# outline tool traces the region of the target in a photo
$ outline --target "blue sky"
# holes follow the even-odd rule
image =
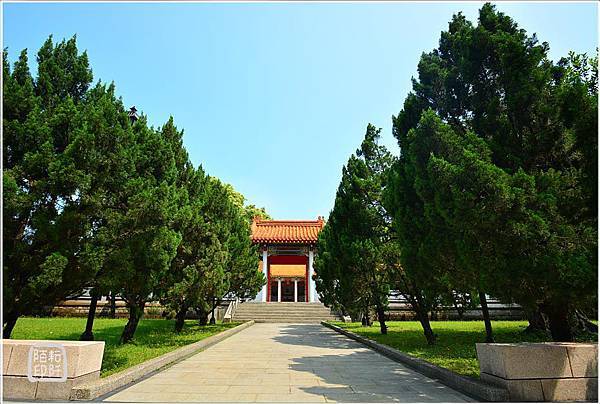
[[[12,61],[22,48],[30,49],[30,60],[50,33],[57,40],[77,34],[79,49],[88,51],[95,80],[114,81],[127,107],[135,104],[156,127],[173,115],[177,125],[185,130],[184,141],[194,164],[202,164],[207,172],[231,184],[253,203],[264,207],[276,219],[309,219],[329,215],[343,166],[360,143],[368,122],[383,128],[383,143],[397,154],[397,146],[391,134],[391,117],[399,112],[408,91],[421,53],[434,48],[453,13],[461,11],[474,22],[481,2],[432,3],[206,4],[64,4],[3,4],[3,41]],[[512,16],[527,31],[550,43],[550,56],[556,60],[570,51],[594,53],[597,46],[597,5],[593,3],[500,3],[498,8]]]

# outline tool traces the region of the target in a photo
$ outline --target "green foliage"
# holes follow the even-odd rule
[[[257,254],[250,240],[250,223],[247,219],[243,204],[243,196],[234,191],[231,186],[222,184],[218,179],[204,175],[199,169],[187,184],[187,188],[190,201],[190,211],[181,227],[184,237],[173,262],[170,275],[173,279],[162,300],[171,310],[179,315],[181,321],[189,308],[197,308],[201,316],[211,310],[213,305],[227,295],[234,296],[244,299],[257,293],[264,282],[263,276],[257,269]]]
[[[121,338],[126,342],[132,339],[146,303],[151,299],[174,299],[185,291],[194,295],[197,302],[221,298],[229,292],[244,299],[258,291],[264,281],[256,266],[256,252],[250,243],[250,215],[267,213],[251,205],[245,208],[243,195],[193,167],[183,144],[183,132],[177,129],[172,117],[160,128],[149,127],[145,116],[133,122],[115,95],[115,86],[98,83],[93,86],[87,55],[78,52],[75,37],[54,45],[51,36],[38,52],[38,77],[32,77],[28,69],[27,50],[22,51],[11,72],[5,51],[3,55],[4,129],[3,174],[4,211],[3,215],[4,245],[4,336],[9,337],[18,316],[34,313],[88,287],[92,287],[95,295],[118,293],[126,302],[131,315]]]
[[[369,124],[361,147],[350,158],[342,173],[342,179],[336,195],[335,204],[328,221],[320,235],[317,247],[319,254],[315,260],[316,286],[323,302],[355,317],[360,313],[367,314],[373,305],[380,312],[386,307],[390,286],[388,263],[382,259],[381,249],[390,238],[387,214],[381,203],[381,194],[386,185],[386,173],[393,161],[393,157],[384,147],[377,144],[380,134],[380,130]],[[386,328],[382,322],[382,332]]]
[[[16,318],[55,302],[80,289],[82,285],[98,268],[98,256],[102,254],[93,241],[95,225],[90,216],[95,188],[105,172],[99,170],[96,177],[91,175],[81,152],[82,143],[97,134],[86,111],[100,108],[97,97],[83,97],[93,79],[86,55],[77,53],[75,38],[54,45],[50,37],[38,54],[38,76],[34,79],[29,72],[27,50],[22,51],[11,72],[5,51],[3,55],[4,132],[3,153],[3,175],[4,287],[4,311],[5,335],[9,334]]]
[[[442,32],[438,48],[422,56],[418,68],[419,74],[400,114],[394,118],[394,132],[402,153],[393,170],[385,199],[400,240],[402,267],[415,276],[440,280],[453,290],[483,290],[507,301],[516,301],[532,311],[538,304],[549,315],[551,331],[556,339],[571,339],[568,325],[570,312],[595,306],[597,296],[597,60],[574,54],[556,64],[547,59],[548,43],[540,44],[535,36],[529,36],[509,17],[487,4],[480,10],[478,25],[474,26],[460,14],[454,16],[447,31]]]
[[[475,343],[481,342],[481,335],[484,331],[483,323],[476,321],[438,321],[434,322],[436,332],[439,336],[438,342],[434,345],[429,345],[423,340],[419,322],[413,321],[403,321],[401,322],[388,322],[389,330],[388,335],[381,335],[376,327],[365,327],[358,323],[334,323],[340,327],[378,342],[392,347],[410,355],[466,376],[479,377],[479,364],[477,359]],[[527,326],[527,321],[493,321],[496,342],[503,343],[534,342],[544,342],[549,340],[547,334],[524,332]],[[591,334],[580,337],[579,341],[597,341]]]
[[[119,344],[120,334],[126,321],[125,319],[112,319],[100,318],[95,321],[94,328],[94,334],[98,339],[105,342],[105,347],[101,370],[101,377],[106,377],[189,344],[196,342],[238,325],[237,323],[230,323],[206,326],[199,326],[190,321],[184,331],[178,334],[172,333],[173,321],[158,319],[146,319],[141,321],[137,330],[135,343],[127,344]],[[66,318],[62,317],[42,318],[23,317],[19,319],[14,331],[14,338],[19,339],[79,340],[79,330],[85,326],[85,318]]]

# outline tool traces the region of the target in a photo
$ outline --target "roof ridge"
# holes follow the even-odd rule
[[[318,234],[324,226],[324,220],[320,215],[317,220],[267,220],[256,218],[253,221],[251,238],[254,243],[261,242],[270,242],[279,243],[283,242],[302,243],[312,243],[316,242],[318,238]]]
[[[314,220],[315,221],[309,220],[260,220],[256,222],[258,225],[279,224],[312,224],[317,225],[321,223],[320,221]]]

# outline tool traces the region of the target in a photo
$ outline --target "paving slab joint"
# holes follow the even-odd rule
[[[321,322],[321,324],[376,351],[393,360],[403,364],[418,372],[468,396],[477,400],[496,402],[505,402],[509,401],[509,394],[507,390],[476,379],[461,375],[418,358],[413,357],[398,350],[371,340],[327,322]]]
[[[107,377],[93,382],[78,385],[72,388],[70,396],[70,400],[83,401],[95,400],[99,397],[107,395],[113,392],[136,382],[185,359],[228,338],[253,325],[255,321],[248,321],[212,336],[180,348],[144,362]]]

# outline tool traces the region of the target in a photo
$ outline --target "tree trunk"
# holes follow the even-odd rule
[[[9,339],[19,317],[20,316],[18,312],[12,311],[7,313],[6,312],[6,316],[4,316],[3,338],[5,339]]]
[[[377,310],[378,320],[380,324],[381,335],[382,334],[387,334],[387,327],[385,323],[385,312],[384,308],[382,304],[378,303],[377,306]]]
[[[200,326],[203,326],[207,324],[208,320],[208,312],[207,312],[201,307],[197,307],[196,310],[198,317],[198,322]]]
[[[97,305],[98,297],[98,293],[96,289],[97,288],[93,288],[91,292],[91,299],[89,307],[85,331],[81,334],[80,339],[82,341],[94,341],[93,329],[93,325],[95,317]]]
[[[175,330],[178,334],[179,333],[181,332],[185,323],[185,319],[187,312],[188,307],[184,305],[177,313],[176,315]]]
[[[215,325],[216,324],[215,315],[215,309],[216,303],[215,305],[215,300],[213,297],[212,305],[211,316],[209,324],[211,325]]]
[[[434,345],[436,341],[436,336],[432,331],[428,314],[425,310],[421,308],[417,308],[415,311],[417,315],[417,317],[421,324],[424,332],[425,337],[427,341],[428,345]]]
[[[457,313],[458,319],[462,321],[464,317],[464,307],[459,306],[455,300],[453,303],[455,309]]]
[[[479,294],[479,298],[486,331],[486,336],[485,343],[493,343],[494,341],[492,326],[487,303],[487,299],[485,293],[480,291]]]
[[[133,303],[128,307],[129,311],[129,319],[124,329],[120,339],[120,343],[126,343],[130,342],[133,338],[138,325],[144,311],[145,301],[138,303]]]
[[[598,328],[597,324],[592,323],[586,315],[577,309],[574,314],[575,319],[577,323],[577,330],[585,331],[592,333],[598,333]]]
[[[372,324],[370,317],[369,303],[367,300],[367,303],[365,305],[365,312],[364,316],[365,320],[365,326],[370,327]]]
[[[553,341],[560,342],[573,342],[574,337],[569,319],[569,310],[566,304],[550,304],[544,307],[544,311],[548,317],[550,331]]]
[[[545,314],[541,311],[540,307],[536,307],[535,311],[527,311],[526,313],[529,324],[525,331],[526,332],[549,332],[548,320]]]
[[[110,293],[110,317],[114,319],[115,317],[116,319],[116,296],[114,292],[112,290]]]

